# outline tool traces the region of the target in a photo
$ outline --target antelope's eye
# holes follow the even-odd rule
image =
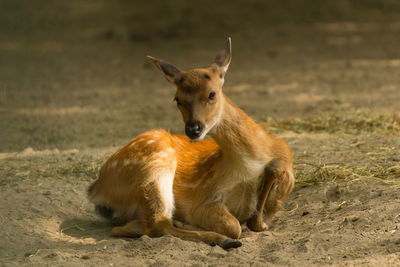
[[[175,97],[174,100],[178,106],[182,104],[181,103],[177,97]]]
[[[215,100],[216,96],[216,93],[214,92],[210,92],[209,96],[208,97],[209,100]]]

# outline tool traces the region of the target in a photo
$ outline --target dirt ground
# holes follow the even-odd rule
[[[5,0],[0,2],[0,263],[4,266],[209,266],[257,266],[274,265],[293,266],[328,265],[351,266],[400,266],[400,6],[396,0],[336,1],[248,1],[168,1],[156,4],[152,1],[21,1]],[[93,207],[86,198],[86,188],[95,179],[102,162],[115,151],[141,132],[156,128],[164,128],[176,133],[183,133],[183,123],[173,102],[174,90],[144,57],[151,55],[170,61],[183,69],[205,66],[211,62],[227,36],[232,36],[233,59],[225,84],[225,93],[236,103],[271,132],[286,139],[293,150],[297,182],[294,192],[267,231],[256,233],[244,229],[241,239],[243,247],[227,251],[201,243],[185,241],[169,236],[152,239],[146,236],[136,239],[113,238],[110,234],[111,225],[95,215]]]

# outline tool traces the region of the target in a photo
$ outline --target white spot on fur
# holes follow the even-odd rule
[[[199,162],[201,164],[203,164],[208,161],[209,157],[208,155],[207,157],[206,157]]]
[[[161,151],[163,152],[156,153],[155,155],[159,157],[167,157],[168,155],[168,153]]]
[[[174,152],[176,151],[172,148],[170,147],[168,147],[167,151],[171,153]]]
[[[126,166],[131,164],[131,162],[129,158],[128,158],[124,160],[123,165]]]
[[[257,130],[256,134],[260,137],[265,137],[265,132],[261,130]]]
[[[111,168],[116,168],[116,167],[118,163],[117,159],[116,161],[115,159],[111,164]]]
[[[129,148],[131,148],[135,146],[136,145],[136,141],[133,141],[129,146]]]
[[[135,139],[134,143],[139,144],[147,140],[143,137],[139,137]]]
[[[154,143],[156,141],[154,140],[149,140],[146,144],[148,145]]]
[[[174,208],[173,185],[174,174],[169,172],[160,176],[158,181],[159,189],[165,208],[164,215],[169,218],[172,219]]]
[[[206,157],[204,159],[200,160],[200,162],[198,163],[202,164],[206,163],[210,157],[210,156]]]

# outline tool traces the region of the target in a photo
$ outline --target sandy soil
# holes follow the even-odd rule
[[[267,231],[258,234],[244,229],[241,248],[225,251],[219,248],[166,236],[154,239],[144,236],[138,239],[111,238],[110,233],[111,225],[96,216],[86,197],[86,187],[95,179],[102,161],[140,132],[155,128],[163,128],[182,134],[183,125],[173,102],[173,89],[145,59],[145,55],[150,54],[172,62],[184,69],[208,65],[228,35],[232,36],[234,57],[225,85],[225,93],[255,119],[263,123],[274,121],[340,117],[346,122],[349,116],[363,110],[375,116],[400,116],[400,5],[395,1],[335,1],[323,4],[319,1],[288,1],[286,5],[273,1],[223,2],[205,1],[197,6],[185,1],[157,5],[132,1],[61,2],[45,1],[0,2],[0,195],[0,264],[4,266],[28,265],[97,266],[194,266],[213,265],[252,266],[281,265],[288,266],[335,265],[400,266],[400,146],[398,124],[378,126],[370,117],[364,117],[359,131],[321,129],[287,128],[278,123],[270,130],[285,138],[293,149],[298,183],[288,202]]]

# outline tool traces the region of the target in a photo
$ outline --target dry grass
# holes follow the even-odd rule
[[[261,123],[268,131],[276,134],[288,131],[303,134],[310,139],[308,156],[304,158],[300,155],[295,153],[295,165],[297,184],[302,186],[326,183],[333,183],[337,181],[361,181],[365,179],[376,179],[400,188],[400,158],[398,152],[400,148],[400,143],[398,137],[400,133],[400,118],[394,114],[377,114],[367,110],[356,110],[350,113],[321,113],[315,116],[307,118],[296,118],[281,120],[276,120],[269,118]],[[328,134],[329,138],[319,144],[308,133],[319,134]]]
[[[65,164],[63,164],[54,169],[54,173],[57,175],[66,175],[78,177],[83,177],[89,180],[93,180],[97,178],[99,172],[103,161],[103,158],[84,157],[77,160],[71,159]]]
[[[328,183],[333,183],[337,181],[354,181],[352,182],[361,181],[367,179],[376,179],[400,188],[400,164],[394,165],[390,164],[384,165],[369,165],[359,166],[348,164],[350,165],[330,165],[322,163],[316,164],[317,165],[302,163],[295,165],[297,183],[301,186]]]
[[[400,134],[400,117],[394,114],[377,114],[368,110],[355,110],[354,112],[342,113],[320,113],[315,116],[306,118],[294,118],[282,120],[275,120],[271,118],[268,118],[262,121],[262,125],[272,132],[278,133],[284,130],[287,130],[299,133],[319,132],[334,133],[361,134],[368,133]]]
[[[0,168],[0,186],[15,186],[20,183],[26,183],[34,185],[41,185],[43,177],[66,180],[66,182],[74,183],[74,179],[78,178],[81,180],[92,181],[97,178],[100,168],[105,157],[88,156],[53,155],[41,155],[19,158],[15,157],[11,157],[7,159],[3,159],[0,163],[4,163],[4,168]]]

